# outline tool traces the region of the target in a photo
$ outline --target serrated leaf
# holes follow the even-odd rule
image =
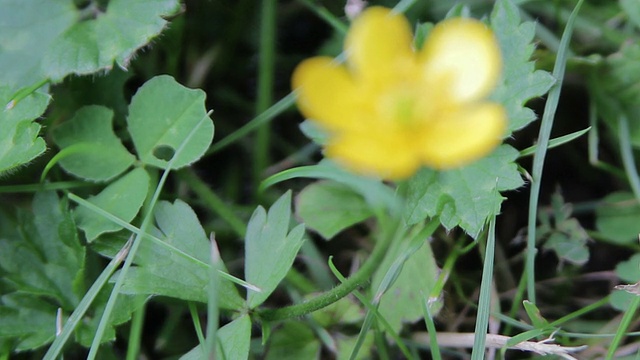
[[[248,315],[244,315],[219,329],[217,333],[217,350],[215,359],[249,359],[249,352],[251,336],[251,321]],[[203,352],[202,347],[199,345],[180,358],[180,360],[205,360],[210,358]]]
[[[83,293],[85,251],[77,236],[75,225],[64,200],[62,203],[54,192],[35,193],[32,205],[32,212],[18,211],[16,221],[9,220],[1,212],[2,224],[10,226],[0,228],[0,265],[4,279],[13,285],[15,291],[3,294],[0,300],[0,312],[2,320],[0,324],[0,337],[17,337],[19,350],[23,350],[40,347],[53,339],[55,332],[55,316],[58,306],[69,313],[74,309]]]
[[[288,191],[273,204],[268,213],[260,206],[255,210],[247,226],[247,232],[245,238],[245,273],[246,281],[260,288],[261,292],[248,290],[247,301],[249,308],[254,308],[264,302],[286,275],[290,268],[303,242],[304,230],[304,225],[298,225],[289,232],[289,226],[291,219],[291,191]]]
[[[373,215],[372,211],[363,197],[356,193],[348,187],[339,183],[330,181],[322,181],[310,185],[303,189],[296,198],[296,215],[301,218],[307,227],[318,232],[322,236],[326,239],[330,239],[344,229],[362,221]]]
[[[400,192],[406,194],[406,204],[403,214],[404,219],[409,225],[416,224],[427,218],[438,216],[442,224],[449,230],[458,225],[471,236],[477,238],[488,217],[494,214],[504,198],[497,192],[515,189],[523,185],[523,181],[514,162],[518,157],[518,151],[507,145],[502,145],[487,157],[460,169],[439,172],[431,169],[423,169],[402,185]]]
[[[183,143],[194,127],[198,125],[202,119],[208,116],[205,107],[205,93],[201,90],[189,89],[176,82],[172,77],[164,75],[155,77],[144,84],[134,96],[129,107],[128,128],[140,159],[144,163],[164,169],[172,155]],[[212,121],[205,121],[199,130],[194,134],[173,163],[173,169],[177,169],[188,165],[196,161],[203,155],[210,145],[213,138],[214,128]],[[167,157],[161,158],[161,153],[167,153]]]
[[[137,253],[135,262],[138,266],[130,268],[122,289],[122,293],[162,295],[186,300],[207,302],[207,286],[209,285],[210,243],[194,211],[184,202],[177,200],[173,204],[163,201],[158,203],[155,212],[155,219],[158,226],[150,231],[164,242],[164,246],[148,239],[144,239]],[[233,285],[228,280],[221,280],[218,292],[221,308],[237,310],[243,306],[244,302]]]
[[[94,3],[83,9],[77,8],[72,0],[62,1],[36,0],[1,0],[0,26],[3,30],[0,34],[0,66],[3,70],[0,74],[0,83],[8,84],[15,90],[48,78],[54,81],[59,81],[69,74],[87,74],[111,68],[115,62],[122,67],[126,67],[137,49],[143,46],[162,31],[168,22],[163,18],[179,10],[179,2],[175,0],[111,0],[105,9]]]
[[[535,35],[535,22],[521,22],[519,10],[510,0],[499,0],[496,4],[490,18],[491,26],[499,42],[503,58],[503,67],[502,80],[490,99],[503,104],[506,108],[509,120],[509,132],[521,129],[536,119],[536,116],[532,110],[523,105],[532,98],[543,96],[556,81],[547,71],[535,70],[534,64],[530,59],[534,50],[533,40]]]
[[[146,171],[142,168],[136,168],[116,181],[110,184],[98,194],[88,199],[91,203],[128,223],[132,221],[139,211],[147,195],[150,179]],[[85,207],[78,207],[75,213],[78,227],[84,231],[88,241],[91,242],[103,233],[119,231],[123,228],[121,226]]]
[[[403,324],[416,322],[424,317],[422,299],[430,293],[439,275],[439,271],[429,244],[426,239],[418,239],[423,244],[411,254],[404,254],[407,250],[402,242],[394,243],[379,268],[385,270],[376,272],[372,281],[372,288],[377,289],[387,275],[386,270],[390,268],[397,258],[409,255],[392,285],[386,290],[380,301],[379,312],[387,321],[395,332],[399,332]]]
[[[135,157],[130,154],[113,131],[113,110],[100,106],[87,106],[80,109],[71,120],[65,122],[53,130],[52,134],[54,142],[62,149],[74,146],[79,149],[60,160],[61,167],[71,174],[88,180],[99,181],[107,181],[121,174],[134,163]]]
[[[640,207],[633,194],[625,192],[615,192],[602,199],[601,203],[596,209],[596,228],[606,239],[619,244],[631,244],[637,241],[640,230],[640,223],[638,220],[640,217]]]
[[[0,109],[0,174],[14,169],[29,162],[39,156],[45,151],[46,147],[45,141],[39,135],[40,129],[40,125],[34,121],[44,112],[50,100],[50,97],[39,92],[35,92],[18,103],[12,108]],[[11,100],[12,92],[8,87],[0,86],[0,108],[2,108]]]

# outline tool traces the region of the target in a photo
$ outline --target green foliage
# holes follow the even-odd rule
[[[248,358],[250,346],[251,328],[251,321],[246,314],[219,329],[217,333],[217,343],[216,358],[221,359],[231,359],[235,358],[242,359]],[[202,346],[197,346],[179,359],[182,360],[196,360],[209,358],[203,351]]]
[[[111,184],[95,196],[90,198],[89,202],[95,205],[122,220],[126,222],[131,222],[138,213],[147,195],[150,180],[146,171],[142,168],[137,168]],[[120,231],[123,227],[84,207],[80,207],[75,211],[78,227],[84,231],[88,241],[92,241],[102,234],[108,232]]]
[[[246,281],[260,288],[260,292],[248,290],[247,301],[249,308],[254,308],[264,302],[275,289],[288,272],[304,240],[304,224],[299,224],[289,232],[289,225],[291,221],[291,192],[288,192],[275,202],[268,212],[262,207],[258,207],[254,212],[247,226],[247,234],[245,240],[245,275]]]
[[[137,50],[146,44],[166,26],[167,21],[162,18],[177,12],[180,3],[175,0],[160,0],[151,2],[142,0],[112,0],[104,7],[102,2],[91,2],[84,8],[78,8],[73,0],[62,1],[30,0],[27,7],[21,0],[2,0],[0,6],[3,10],[0,16],[0,25],[3,30],[0,36],[0,43],[5,44],[0,55],[0,66],[3,70],[0,76],[0,83],[7,84],[13,91],[48,78],[57,83],[69,74],[88,74],[111,68],[115,62],[118,66],[126,68]]]
[[[496,192],[514,189],[523,185],[523,181],[519,173],[516,164],[512,162],[518,157],[518,151],[507,145],[503,145],[497,149],[490,155],[470,165],[460,169],[439,172],[429,169],[422,170],[401,186],[401,191],[406,194],[406,206],[403,213],[405,221],[409,224],[416,224],[428,218],[437,216],[443,225],[449,230],[458,225],[471,236],[477,238],[488,218],[494,214],[504,198]]]
[[[204,107],[205,95],[203,91],[184,88],[169,76],[158,76],[145,83],[134,96],[129,107],[128,128],[141,161],[145,164],[151,165],[164,169],[175,151],[183,144],[186,137],[201,120],[208,116]],[[200,158],[208,148],[213,138],[214,127],[212,121],[205,121],[190,140],[182,149],[178,157],[173,163],[173,169],[178,169],[194,162]],[[158,152],[164,149],[169,152],[169,158],[158,156]]]
[[[154,241],[148,238],[144,239],[135,259],[136,266],[130,269],[121,291],[128,294],[160,295],[193,301],[206,302],[207,296],[206,290],[209,279],[211,245],[194,211],[184,202],[176,200],[173,204],[165,201],[158,203],[154,214],[157,227],[150,231],[159,239]],[[218,295],[220,299],[220,308],[238,310],[243,307],[243,302],[237,291],[229,281],[223,279],[219,283]],[[227,270],[221,265],[222,270]]]
[[[45,110],[50,100],[50,97],[40,92],[35,92],[16,105],[10,108],[5,108],[0,111],[0,175],[7,172],[15,171],[17,167],[26,164],[44,152],[46,148],[45,141],[38,135],[41,127],[38,123],[34,122]],[[3,86],[0,80],[0,107],[3,107],[11,101],[12,91],[8,86]]]
[[[338,233],[343,230],[372,216],[373,214],[362,197],[346,186],[336,182],[323,181],[312,184],[301,191],[296,200],[296,215],[302,219],[307,227],[317,232],[326,239],[331,239]]]
[[[640,223],[638,219],[640,215],[640,206],[631,193],[623,192],[617,192],[609,195],[602,200],[602,205],[596,209],[596,227],[601,234],[607,239],[618,244],[629,244],[637,242],[638,236],[640,232]]]
[[[68,121],[55,128],[52,132],[54,142],[62,149],[66,149],[67,156],[61,158],[59,164],[64,170],[78,177],[94,181],[107,181],[121,174],[134,163],[135,157],[127,150],[113,131],[113,111],[105,107],[99,106],[88,106],[81,109]]]
[[[530,99],[544,95],[548,91],[555,81],[549,73],[541,70],[535,70],[534,64],[530,59],[534,50],[533,40],[535,33],[535,24],[531,22],[521,22],[519,9],[510,1],[497,1],[489,20],[501,47],[503,59],[503,68],[502,81],[492,96],[492,99],[502,104],[506,107],[509,120],[509,128],[510,132],[521,129],[537,118],[531,109],[523,106]]]

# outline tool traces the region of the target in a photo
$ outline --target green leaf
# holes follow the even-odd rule
[[[55,333],[55,316],[58,306],[68,313],[74,309],[83,293],[85,250],[80,244],[73,219],[67,207],[66,201],[61,202],[54,192],[35,193],[32,206],[32,212],[18,211],[15,221],[3,212],[0,215],[2,225],[0,229],[0,265],[4,280],[11,284],[14,290],[1,294],[0,303],[0,337],[15,337],[18,342],[18,350],[37,348],[51,341]]]
[[[54,129],[52,133],[54,142],[63,150],[74,146],[79,149],[60,160],[60,165],[68,172],[74,175],[88,180],[99,181],[107,181],[121,174],[134,163],[135,157],[129,153],[114,132],[112,123],[113,111],[101,106],[88,106],[80,109],[73,118]]]
[[[528,100],[544,95],[556,81],[547,71],[535,70],[534,63],[530,60],[535,47],[532,41],[535,35],[535,22],[521,22],[519,10],[510,0],[499,0],[496,4],[491,15],[491,26],[499,42],[503,58],[503,67],[502,80],[490,99],[503,104],[506,108],[509,120],[509,128],[510,132],[521,129],[536,119],[536,116],[532,110],[523,106]]]
[[[404,211],[404,219],[409,225],[419,223],[425,219],[438,216],[442,224],[449,230],[458,225],[471,236],[477,238],[488,217],[495,213],[504,198],[497,192],[515,189],[523,185],[523,181],[517,169],[517,165],[513,162],[518,156],[518,152],[510,146],[502,145],[487,157],[460,169],[439,172],[431,169],[423,169],[401,186],[400,192],[406,194],[406,205]]]
[[[620,5],[626,14],[628,18],[636,27],[636,28],[640,28],[640,3],[634,0],[619,0]]]
[[[168,161],[192,130],[203,118],[208,116],[205,107],[205,93],[201,90],[189,89],[177,83],[172,77],[164,75],[155,77],[144,84],[133,97],[129,108],[128,127],[140,159],[144,163],[164,169],[167,165]],[[208,148],[213,138],[214,128],[212,121],[206,121],[185,146],[173,164],[173,169],[177,169],[188,165],[198,160]]]
[[[616,275],[623,281],[632,284],[640,281],[640,254],[636,254],[628,260],[618,263],[615,268]],[[611,292],[610,303],[612,307],[620,311],[626,311],[631,303],[638,295],[625,291],[620,290]]]
[[[172,204],[165,201],[159,202],[155,211],[155,218],[158,228],[154,228],[150,232],[163,240],[164,244],[160,244],[144,239],[137,253],[135,262],[138,266],[130,268],[122,289],[122,293],[162,295],[186,300],[207,302],[207,287],[209,283],[211,245],[194,211],[184,202],[177,200]],[[243,307],[244,302],[233,285],[229,281],[221,279],[219,293],[221,308],[238,310]]]
[[[296,215],[301,218],[307,227],[318,232],[322,236],[326,239],[330,239],[338,233],[343,230],[372,216],[373,214],[363,197],[356,193],[349,187],[333,181],[322,181],[310,185],[303,189],[296,198]]]
[[[287,360],[310,359],[317,359],[320,353],[320,343],[315,337],[312,330],[305,323],[290,321],[283,324],[283,326],[272,334],[266,358],[268,360]]]
[[[251,334],[251,321],[248,315],[244,315],[219,329],[217,333],[217,346],[216,359],[248,359],[250,346]],[[203,348],[199,345],[180,358],[180,360],[201,360],[210,359],[203,352]]]
[[[267,213],[263,207],[259,206],[254,212],[247,226],[247,231],[245,239],[245,273],[246,281],[260,288],[261,292],[248,290],[247,301],[249,308],[254,308],[264,302],[286,275],[290,268],[303,242],[305,229],[303,224],[298,225],[289,232],[289,225],[291,221],[291,191],[288,191],[275,202]]]
[[[526,299],[523,303],[524,308],[532,323],[535,328],[540,329],[547,327],[548,321],[541,315],[540,311],[536,305],[527,300]]]
[[[618,244],[630,244],[636,242],[640,233],[640,223],[638,220],[640,217],[640,207],[633,194],[625,192],[615,192],[602,199],[602,203],[596,209],[596,229],[607,239]]]
[[[127,222],[131,222],[138,213],[148,193],[150,177],[143,168],[136,168],[108,186],[97,195],[88,199],[89,202]],[[84,231],[88,241],[91,242],[103,233],[119,231],[122,227],[108,219],[103,217],[89,209],[82,207],[77,207],[75,215],[78,223],[78,227]]]
[[[44,112],[50,100],[50,97],[39,92],[35,92],[18,103],[13,108],[0,109],[0,174],[14,169],[31,161],[44,152],[46,148],[45,141],[40,137],[38,137],[40,130],[40,125],[34,121]],[[0,89],[0,108],[3,108],[10,100],[13,92],[7,87],[3,86]],[[3,70],[0,74],[4,73],[5,69],[1,67]]]
[[[3,30],[0,34],[0,42],[3,46],[0,55],[0,83],[8,84],[15,90],[49,78],[54,81],[60,81],[70,73],[87,74],[111,68],[115,62],[121,67],[126,68],[135,51],[146,44],[163,30],[167,23],[163,18],[179,10],[179,2],[175,0],[111,0],[105,8],[100,7],[101,2],[92,2],[84,9],[77,8],[72,0],[62,1],[36,0],[0,0],[0,26]]]
[[[416,239],[421,242],[421,247],[411,254],[407,254],[407,242],[397,242],[393,244],[384,260],[378,268],[385,271],[377,271],[372,281],[372,288],[377,289],[385,280],[387,271],[398,258],[409,255],[403,265],[397,278],[385,292],[380,301],[379,312],[388,322],[393,330],[398,334],[404,323],[412,323],[424,318],[422,299],[431,292],[440,273],[427,239]]]
[[[619,51],[611,55],[601,62],[598,67],[594,67],[589,83],[589,89],[597,105],[597,110],[607,125],[616,132],[618,128],[618,119],[621,112],[626,114],[629,119],[636,119],[640,117],[640,91],[637,85],[640,80],[640,45],[636,43],[625,43]],[[629,134],[631,142],[635,147],[640,147],[640,121],[629,121]]]

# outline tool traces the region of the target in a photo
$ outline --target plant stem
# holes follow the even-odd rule
[[[382,239],[376,245],[370,256],[359,270],[347,280],[330,290],[306,302],[285,307],[278,309],[265,309],[257,311],[257,317],[263,321],[275,321],[298,317],[308,314],[325,307],[336,302],[367,282],[383,260],[392,242],[396,237],[392,235],[382,236]],[[438,226],[439,222],[436,218],[426,225],[425,233],[432,234]]]

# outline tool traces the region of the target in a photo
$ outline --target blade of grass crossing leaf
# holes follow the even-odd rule
[[[267,110],[273,101],[273,87],[275,56],[276,50],[275,46],[276,42],[276,15],[277,1],[273,0],[262,0],[260,30],[259,56],[258,75],[258,89],[256,104],[256,113],[260,114]],[[270,127],[268,122],[266,122],[258,128],[256,135],[253,152],[253,178],[256,189],[259,184],[264,171],[267,167],[269,163]]]
[[[529,201],[529,207],[526,260],[525,269],[527,276],[527,292],[529,300],[535,304],[536,300],[535,287],[535,256],[537,251],[535,242],[536,238],[536,229],[537,209],[539,198],[542,174],[546,153],[549,143],[550,135],[559,100],[565,71],[570,40],[572,36],[573,29],[580,8],[585,0],[580,0],[574,9],[570,16],[561,39],[558,53],[552,74],[557,81],[549,92],[542,119],[538,139],[538,143],[534,158],[532,172],[532,184]]]
[[[101,318],[88,354],[87,359],[93,360],[96,356],[117,299],[129,269],[148,227],[151,223],[153,218],[153,210],[160,196],[161,191],[176,159],[199,129],[206,121],[210,121],[209,117],[212,112],[208,112],[189,133],[181,144],[176,150],[173,156],[168,163],[166,168],[163,173],[149,204],[149,210],[143,220],[139,230],[136,234],[135,238],[121,270],[120,275],[116,281],[108,300]]]
[[[202,328],[200,321],[200,318],[195,303],[191,302],[188,302],[188,307],[193,323],[196,334],[197,337],[201,346],[205,346],[204,345],[206,341]]]
[[[274,118],[295,104],[296,95],[293,91],[280,100],[268,109],[248,122],[248,123],[226,137],[211,146],[205,154],[205,157],[211,155],[238,141]]]
[[[640,305],[640,296],[636,296],[625,313],[622,319],[614,338],[613,339],[607,353],[605,359],[610,360],[614,359],[615,353],[621,343],[623,338],[627,335],[626,332],[630,325],[637,310]]]
[[[107,265],[86,293],[76,308],[67,321],[63,328],[61,333],[56,337],[44,356],[43,360],[53,360],[57,358],[69,337],[80,322],[93,301],[112,275],[118,268],[129,252],[133,239],[133,235],[119,252]]]
[[[437,339],[437,333],[433,319],[429,307],[429,298],[425,298],[422,302],[424,314],[425,321],[430,341],[429,344],[432,360],[440,360],[442,359]]]
[[[590,131],[592,128],[590,125],[590,127],[556,138],[550,140],[548,145],[548,149],[554,148],[569,142],[581,136]],[[520,151],[520,157],[524,157],[526,156],[533,155],[537,149],[537,145],[535,145]]]
[[[138,233],[142,231],[140,229],[126,222],[110,213],[83,199],[71,193],[68,194],[69,199],[107,218],[117,224],[133,233]],[[143,236],[152,241],[157,245],[165,248],[172,253],[183,257],[202,267],[208,267],[208,265],[181,250],[149,233],[144,233]],[[243,280],[235,277],[221,270],[218,270],[219,274],[222,278],[226,279],[246,288],[259,292],[262,290],[258,287]]]
[[[486,337],[488,327],[488,323],[491,310],[491,286],[493,274],[493,268],[495,248],[495,226],[496,218],[495,215],[490,219],[487,239],[479,298],[478,314],[476,319],[474,343],[472,350],[471,360],[484,360]]]

